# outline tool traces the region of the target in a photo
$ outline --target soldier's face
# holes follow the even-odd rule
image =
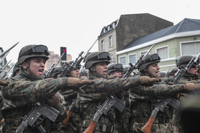
[[[107,71],[108,67],[107,68],[107,63],[103,62],[101,63],[97,63],[96,66],[96,72],[101,75],[107,75]]]
[[[193,74],[198,75],[198,68],[197,67],[193,67],[187,72]]]
[[[149,67],[149,72],[152,76],[157,77],[158,75],[158,74],[160,67],[159,68],[158,63],[152,63],[154,64],[150,64]]]
[[[120,71],[115,71],[111,74],[114,75],[118,76],[115,78],[121,78],[122,76],[122,72]]]
[[[80,79],[87,79],[87,76],[83,75],[84,76],[80,76]]]
[[[34,75],[38,76],[42,76],[44,71],[45,62],[46,62],[44,58],[32,58],[30,61],[30,70]],[[24,62],[22,65],[23,68],[27,68],[28,66],[27,62]],[[27,73],[26,70],[25,72]]]
[[[79,77],[79,69],[74,69],[76,70],[72,70],[70,73],[71,76],[74,77]]]

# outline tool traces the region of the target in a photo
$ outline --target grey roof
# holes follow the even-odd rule
[[[200,20],[194,19],[185,18],[185,19],[180,22],[177,24],[173,26],[171,26],[167,28],[160,30],[145,36],[138,39],[134,40],[125,46],[122,50],[127,49],[132,47],[137,46],[144,43],[160,38],[176,33],[185,32],[191,31],[200,30]]]

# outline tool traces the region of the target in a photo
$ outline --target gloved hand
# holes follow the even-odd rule
[[[195,90],[200,89],[200,84],[189,83],[185,83],[187,84],[184,84],[184,88],[186,92],[190,91],[194,91]]]
[[[109,78],[107,79],[114,79],[118,77],[115,75],[111,75],[107,77]]]
[[[139,77],[140,81],[141,84],[150,85],[154,83],[154,82],[158,82],[162,80],[158,78],[151,78],[147,76],[141,76]]]
[[[173,82],[169,82],[166,84],[170,85],[174,85],[174,83]]]
[[[78,88],[84,85],[96,83],[95,82],[94,80],[82,80],[78,78],[70,77],[68,77],[67,80],[67,86],[69,87]]]
[[[6,80],[2,79],[0,79],[0,85],[7,86],[10,82]]]

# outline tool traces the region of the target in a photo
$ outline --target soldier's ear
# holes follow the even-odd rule
[[[28,65],[28,63],[26,61],[22,63],[22,67],[25,71],[27,69]]]
[[[91,66],[89,69],[92,71],[94,71],[94,66]]]

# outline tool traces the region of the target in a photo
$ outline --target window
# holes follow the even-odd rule
[[[101,43],[101,49],[104,50],[104,40],[102,40]]]
[[[168,58],[168,47],[161,47],[163,48],[158,48],[157,51],[158,56],[159,55],[161,59],[165,59]]]
[[[126,58],[124,57],[120,57],[120,62],[122,65],[126,65]]]
[[[183,43],[182,46],[182,55],[198,55],[196,54],[200,53],[200,42],[193,42],[189,43]]]
[[[136,54],[132,54],[134,55],[129,55],[129,63],[135,64],[136,62]]]
[[[141,52],[141,56],[145,54],[147,51],[143,51],[145,52]]]
[[[113,46],[112,41],[112,36],[110,36],[109,39],[109,46],[112,47]]]

